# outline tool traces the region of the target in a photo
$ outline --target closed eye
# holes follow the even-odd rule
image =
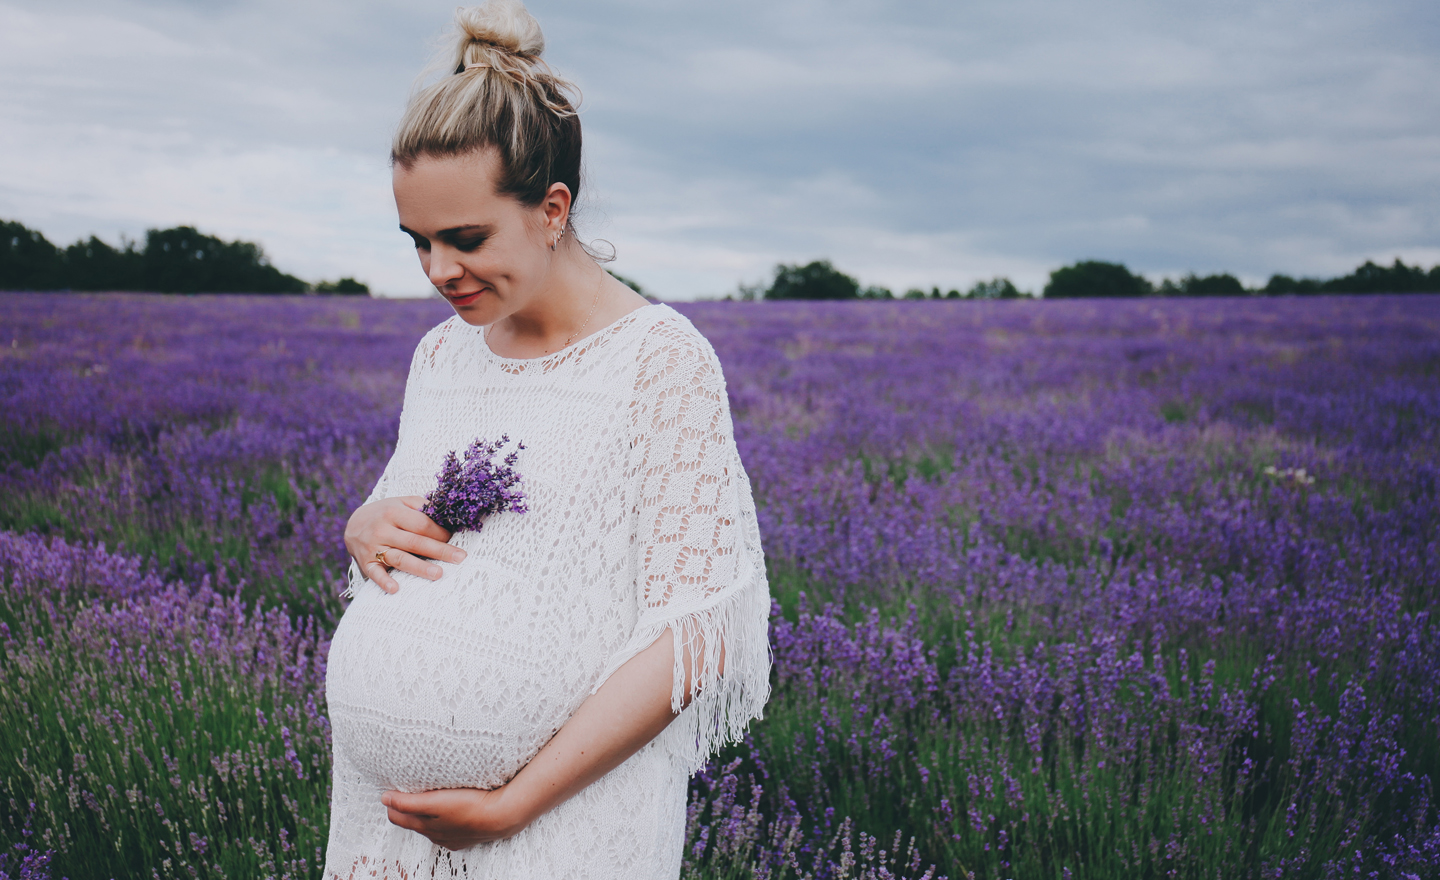
[[[437,233],[438,238],[450,246],[463,252],[470,252],[479,248],[491,237],[495,234],[494,226],[487,224],[469,224],[462,226],[443,229]]]
[[[481,247],[494,233],[493,227],[486,225],[467,225],[440,230],[437,235],[442,242],[462,252],[471,252]],[[411,237],[417,250],[428,251],[431,247],[431,241],[402,225],[400,229]]]
[[[407,228],[401,225],[400,230],[410,236],[417,250],[428,251],[430,247],[430,242],[426,238]]]
[[[437,233],[437,237],[442,241],[452,247],[463,252],[471,252],[481,247],[494,233],[494,229],[488,225],[469,225],[459,227],[443,229]]]

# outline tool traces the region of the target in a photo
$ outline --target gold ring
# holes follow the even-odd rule
[[[378,562],[388,570],[393,567],[385,560],[385,555],[390,548],[383,548],[375,552],[375,560]]]

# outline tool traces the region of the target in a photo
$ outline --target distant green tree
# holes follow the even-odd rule
[[[1148,296],[1153,292],[1153,287],[1144,277],[1133,274],[1122,264],[1088,260],[1053,271],[1042,295],[1046,298],[1072,298],[1103,297],[1112,298]]]
[[[314,287],[315,293],[346,295],[369,295],[370,291],[367,285],[349,277],[344,277],[335,282],[319,282]]]
[[[118,249],[93,236],[60,250],[41,234],[15,221],[0,221],[0,290],[126,290],[177,293],[225,292],[300,293],[310,289],[304,281],[272,267],[259,245],[242,241],[227,242],[187,226],[148,231],[143,249],[125,238]],[[316,286],[316,291],[355,294],[369,293],[367,287],[350,277]]]
[[[1247,288],[1237,278],[1227,273],[1199,277],[1191,273],[1183,277],[1179,282],[1177,294],[1184,296],[1243,296],[1248,294]]]
[[[639,283],[629,278],[607,269],[608,274],[642,296],[648,296]]]
[[[39,232],[12,221],[0,221],[0,289],[13,290],[51,290],[65,288],[63,253]]]
[[[861,290],[859,295],[861,299],[876,300],[892,300],[895,298],[893,292],[882,286],[867,286]]]
[[[1024,296],[1007,277],[998,277],[987,281],[977,281],[964,296],[968,299],[1014,299]]]
[[[137,250],[133,241],[122,240],[122,247],[118,249],[92,235],[88,241],[78,241],[66,248],[64,253],[67,287],[84,291],[98,291],[102,290],[131,291],[144,289],[144,254]]]
[[[1283,274],[1276,274],[1271,276],[1264,288],[1262,288],[1262,293],[1267,296],[1294,294],[1313,294],[1322,292],[1324,282],[1316,279],[1306,278],[1297,279]]]
[[[767,289],[763,283],[749,284],[741,283],[738,287],[737,294],[732,296],[727,294],[726,299],[738,299],[741,301],[749,302],[765,298],[765,294]]]
[[[1440,277],[1433,268],[1428,274],[1423,268],[1407,266],[1397,257],[1391,267],[1384,267],[1367,260],[1351,274],[1324,282],[1323,287],[1326,291],[1345,293],[1407,293],[1440,291]]]
[[[144,255],[144,278],[147,289],[158,292],[188,293],[211,292],[293,293],[304,292],[307,286],[302,280],[281,272],[271,265],[259,245],[242,241],[228,242],[199,232],[193,227],[183,226],[164,230],[148,230]]]
[[[1408,266],[1397,258],[1391,266],[1382,266],[1370,261],[1365,262],[1350,274],[1332,279],[1295,278],[1281,274],[1272,275],[1262,292],[1267,295],[1337,293],[1363,294],[1440,292],[1440,264],[1427,271],[1420,266]]]
[[[906,291],[902,298],[906,300],[923,300],[927,298],[927,293],[923,289],[913,288]]]
[[[776,266],[774,280],[764,295],[768,300],[840,300],[860,298],[861,292],[860,286],[856,279],[834,268],[828,260],[817,260],[803,266],[782,264]]]

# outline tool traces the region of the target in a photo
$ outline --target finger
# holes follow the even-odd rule
[[[387,811],[387,819],[396,826],[417,832],[424,833],[426,829],[426,824],[425,820],[412,814],[397,810],[391,806]]]
[[[438,818],[441,806],[432,792],[408,793],[391,790],[383,794],[381,800],[389,809],[425,820],[433,820]]]
[[[442,542],[449,540],[452,533],[436,523],[427,515],[420,510],[407,504],[393,511],[393,518],[394,524],[407,531],[426,536]]]
[[[377,561],[373,559],[361,567],[362,572],[374,583],[387,593],[393,594],[398,591],[398,583],[390,576],[386,567]]]
[[[406,552],[394,547],[385,550],[385,561],[392,569],[407,572],[431,580],[437,580],[444,574],[439,565]]]
[[[455,563],[463,561],[466,556],[464,551],[452,545],[407,531],[397,530],[388,536],[392,541],[391,546],[416,556]]]

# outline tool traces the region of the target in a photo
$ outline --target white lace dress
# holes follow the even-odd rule
[[[575,878],[676,878],[680,869],[688,778],[718,746],[741,735],[768,698],[768,591],[750,486],[736,450],[723,378],[714,351],[687,319],[665,306],[652,304],[549,358],[511,361],[494,355],[477,329],[453,317],[426,334],[412,361],[396,449],[370,499],[428,493],[445,453],[506,435],[525,446],[517,462],[530,512],[493,515],[480,532],[459,533],[451,540],[469,554],[435,583],[396,572],[401,589],[391,596],[351,571],[352,600],[335,632],[329,656],[326,693],[333,730],[334,772],[326,878],[408,880],[436,876],[504,880]],[[528,763],[589,695],[625,662],[669,629],[676,631],[676,662],[672,706],[679,708],[685,675],[681,651],[699,650],[691,680],[696,696],[676,721],[632,758],[509,840],[451,852],[388,822],[381,792],[501,786]],[[724,675],[714,674],[723,645]]]

